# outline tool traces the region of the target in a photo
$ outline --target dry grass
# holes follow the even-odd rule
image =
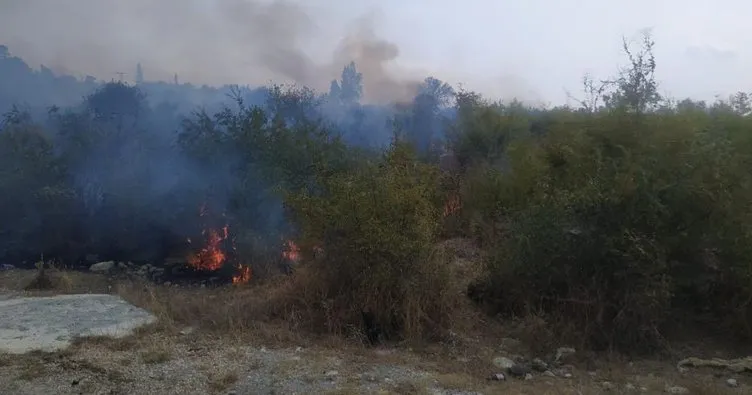
[[[98,345],[112,351],[124,351],[136,348],[138,345],[137,336],[129,336],[121,338],[116,338],[105,336],[88,336],[90,337],[85,337],[74,339],[72,343],[72,347],[79,347],[85,345]]]
[[[392,352],[363,348],[357,340],[343,342],[340,336],[315,336],[300,330],[306,317],[304,311],[282,308],[292,293],[291,288],[301,284],[294,278],[277,280],[255,286],[212,289],[159,286],[143,282],[127,282],[113,283],[97,274],[48,270],[47,275],[68,277],[70,287],[54,291],[23,291],[24,287],[37,276],[38,271],[16,271],[0,273],[0,287],[30,295],[45,295],[53,293],[110,292],[119,294],[127,300],[156,314],[160,319],[158,324],[125,338],[92,337],[76,340],[68,353],[90,346],[109,351],[113,356],[113,366],[105,368],[97,364],[65,358],[63,353],[42,356],[33,354],[18,358],[0,354],[0,369],[13,368],[20,380],[34,380],[46,375],[45,364],[52,360],[67,369],[91,371],[115,381],[126,380],[117,367],[125,368],[133,364],[169,364],[175,357],[172,348],[176,342],[187,343],[208,338],[222,339],[225,344],[262,344],[268,347],[298,345],[317,349],[315,354],[305,355],[304,363],[294,359],[282,361],[273,369],[281,378],[300,374],[305,378],[309,371],[322,373],[329,370],[340,370],[340,378],[373,365],[400,365],[435,373],[433,378],[442,388],[479,391],[485,394],[604,394],[603,381],[610,381],[615,387],[607,393],[627,394],[626,384],[631,383],[638,389],[644,386],[651,392],[662,392],[666,385],[679,385],[689,388],[693,394],[740,394],[742,389],[727,388],[722,382],[726,379],[714,377],[708,372],[693,372],[687,376],[678,374],[672,364],[656,361],[640,361],[629,367],[628,361],[616,359],[594,361],[598,371],[597,379],[588,376],[589,365],[583,362],[572,380],[538,377],[530,381],[489,382],[486,378],[495,372],[489,361],[499,352],[501,337],[528,333],[531,341],[554,345],[544,323],[534,317],[524,320],[513,330],[477,314],[466,331],[440,344],[412,345],[412,353],[399,348]],[[207,385],[212,391],[221,392],[231,387],[241,373],[234,368],[222,371],[207,365]],[[429,385],[422,380],[397,382],[393,393],[421,394]],[[331,393],[359,393],[356,383],[343,382],[341,388]],[[331,365],[332,357],[347,355],[347,366],[335,368]],[[241,356],[227,351],[228,360],[240,360]],[[122,358],[123,353],[133,353],[134,359]],[[254,370],[254,362],[250,361],[244,367]],[[196,328],[191,332],[183,330],[187,327]]]
[[[209,376],[209,388],[217,392],[221,392],[226,390],[235,383],[239,380],[239,376],[237,372],[232,371],[230,372],[225,372],[218,374],[213,374]]]
[[[365,339],[359,317],[342,328],[343,312],[327,309],[316,291],[322,287],[316,282],[321,279],[314,273],[304,268],[292,276],[273,279],[250,286],[212,288],[159,286],[145,281],[115,281],[104,276],[86,272],[66,272],[54,269],[34,272],[18,270],[0,273],[0,288],[22,290],[41,276],[65,279],[66,286],[43,291],[26,291],[25,294],[38,296],[56,293],[115,293],[135,305],[150,311],[159,318],[159,329],[174,334],[188,327],[246,341],[261,342],[265,344],[314,342],[324,345],[340,346],[344,336],[351,345],[362,344]],[[452,306],[456,332],[466,333],[475,327],[485,331],[491,326],[464,296],[462,290],[470,280],[478,275],[479,267],[472,259],[451,259],[455,256],[469,257],[477,253],[465,243],[454,242],[441,244],[436,250],[436,259],[448,266],[454,280],[450,299],[455,300]],[[248,339],[247,333],[253,333],[252,339]]]
[[[9,354],[0,354],[0,368],[3,367],[12,365],[13,361],[13,356]]]
[[[72,291],[74,282],[70,275],[67,272],[58,270],[51,264],[46,264],[43,262],[38,262],[36,274],[34,276],[24,287],[24,291],[54,291],[62,293],[69,293]]]
[[[53,267],[46,267],[44,271],[38,270],[12,270],[0,272],[0,289],[5,289],[10,291],[19,292],[27,296],[45,296],[61,294],[104,293],[111,293],[112,281],[104,276],[92,273],[65,270]]]
[[[37,378],[44,377],[46,373],[47,369],[44,363],[38,359],[24,358],[19,365],[18,368],[20,372],[17,377],[17,379],[27,381],[31,381]]]
[[[131,282],[116,284],[113,291],[128,301],[151,312],[156,315],[163,330],[178,332],[187,327],[246,340],[244,334],[253,333],[256,340],[271,343],[287,343],[301,340],[300,334],[296,332],[296,314],[292,312],[283,318],[272,316],[271,308],[281,288],[273,283],[254,287],[227,287],[214,289],[195,287],[164,287],[146,283]]]
[[[334,389],[329,390],[324,393],[324,395],[359,395],[362,393],[357,386],[351,385],[347,385],[340,388]]]
[[[455,373],[446,373],[437,375],[436,379],[439,385],[443,388],[451,390],[465,390],[474,389],[478,387],[478,379],[467,374]]]
[[[167,362],[171,359],[171,355],[170,351],[164,348],[158,347],[160,348],[155,348],[146,350],[141,352],[140,355],[142,361],[147,364],[158,364]]]

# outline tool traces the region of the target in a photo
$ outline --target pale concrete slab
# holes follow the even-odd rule
[[[0,300],[0,352],[20,354],[36,350],[45,351],[56,351],[68,347],[74,338],[89,336],[107,336],[118,338],[131,334],[133,330],[156,321],[156,317],[144,310],[130,304],[118,296],[105,294],[79,294],[47,297],[28,297]]]

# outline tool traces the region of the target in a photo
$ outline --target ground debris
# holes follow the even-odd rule
[[[736,373],[747,372],[752,372],[752,356],[734,359],[723,359],[719,358],[705,359],[694,357],[684,359],[678,362],[677,367],[680,371],[688,367],[701,367],[724,368]]]

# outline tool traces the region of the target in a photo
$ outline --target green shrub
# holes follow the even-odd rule
[[[612,112],[554,123],[542,139],[516,139],[506,150],[511,170],[505,174],[485,169],[470,184],[465,200],[490,221],[505,222],[504,236],[495,238],[488,264],[490,279],[486,292],[502,311],[519,314],[542,311],[576,326],[591,346],[630,349],[640,346],[660,346],[663,331],[679,311],[697,318],[699,310],[715,312],[715,317],[742,317],[748,309],[750,266],[750,222],[752,191],[744,154],[735,153],[733,141],[719,133],[725,126],[707,116],[674,114],[633,116]]]
[[[301,231],[299,244],[306,263],[303,271],[310,281],[307,286],[301,286],[299,292],[309,295],[307,302],[316,312],[312,313],[319,328],[337,332],[343,331],[350,325],[360,325],[361,311],[372,311],[386,335],[416,338],[433,335],[448,327],[451,314],[451,300],[457,295],[450,292],[448,266],[439,264],[433,255],[443,213],[443,200],[438,192],[439,178],[438,168],[418,162],[413,151],[405,144],[395,143],[381,161],[366,164],[348,173],[319,178],[323,191],[317,195],[304,192],[288,195],[287,202]],[[323,249],[323,256],[315,257],[316,246]]]
[[[74,192],[66,185],[66,170],[59,158],[55,154],[52,139],[37,126],[32,124],[12,125],[0,133],[0,204],[0,258],[9,259],[27,259],[44,251],[61,255],[67,252],[73,240],[76,222],[69,215],[76,209]],[[9,257],[4,254],[17,254]]]

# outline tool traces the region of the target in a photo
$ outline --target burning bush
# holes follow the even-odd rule
[[[452,295],[446,292],[450,279],[446,267],[433,261],[431,251],[436,242],[445,204],[438,192],[438,168],[416,162],[411,149],[397,142],[387,153],[382,163],[367,166],[351,173],[321,179],[323,193],[317,195],[302,193],[289,195],[287,201],[301,229],[300,252],[305,266],[306,286],[298,288],[310,306],[319,311],[310,316],[323,318],[315,322],[319,328],[339,332],[349,325],[360,325],[363,310],[371,312],[386,335],[401,335],[412,337],[431,335],[448,326],[451,313]],[[321,259],[314,259],[316,246],[321,246],[325,256]]]
[[[189,256],[188,261],[191,266],[199,270],[214,271],[218,270],[225,264],[226,258],[226,254],[222,247],[222,243],[228,238],[228,227],[224,226],[221,231],[214,229],[207,229],[203,231],[206,238],[206,246],[196,253]]]

